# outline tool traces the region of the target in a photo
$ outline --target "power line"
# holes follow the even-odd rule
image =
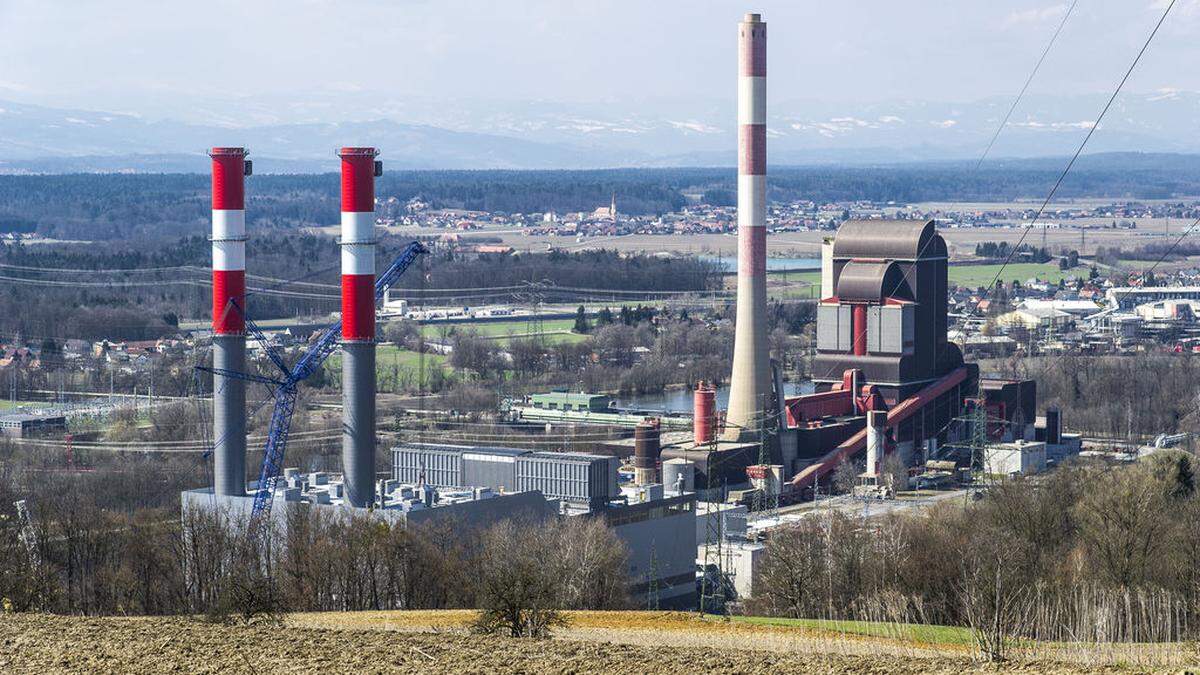
[[[1008,121],[1036,75],[1050,50],[1054,44],[1079,0],[1073,0],[1054,33],[1042,52],[1034,67],[998,127],[993,134],[976,165],[975,169],[977,172],[992,148],[1002,131],[1007,125]]]
[[[1034,216],[1024,230],[1016,245],[1012,247],[989,287],[976,303],[968,314],[973,314],[983,300],[990,295],[1003,272],[1021,245],[1052,199],[1121,91],[1175,4],[1177,0],[1171,0],[1117,86],[1064,169]]]

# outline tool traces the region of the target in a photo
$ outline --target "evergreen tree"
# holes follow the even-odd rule
[[[590,326],[583,306],[579,306],[576,313],[576,316],[573,331],[584,335],[590,331]]]

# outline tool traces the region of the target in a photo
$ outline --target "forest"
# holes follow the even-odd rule
[[[0,246],[0,336],[25,338],[150,339],[176,332],[180,320],[208,318],[210,311],[210,244],[204,236],[196,235],[164,241],[147,241],[134,248],[127,242],[99,242],[87,247],[54,247],[23,245]],[[578,292],[561,289],[581,288],[618,291],[706,291],[721,287],[720,266],[695,258],[662,259],[650,256],[621,256],[609,251],[530,253],[514,255],[461,253],[441,248],[422,261],[423,270],[404,275],[397,285],[398,292],[420,306],[460,302],[474,304],[523,302],[529,298],[527,282],[542,283],[541,302],[571,300]],[[340,308],[338,280],[340,267],[339,247],[332,238],[290,232],[258,234],[247,242],[247,256],[254,261],[247,278],[247,311],[256,319],[324,315]],[[380,269],[398,254],[409,240],[391,237],[381,239],[377,254]],[[444,289],[482,289],[447,294]],[[425,294],[421,289],[443,289]],[[36,305],[38,312],[24,311]]]
[[[386,171],[377,183],[379,200],[420,198],[435,208],[456,208],[504,213],[526,213],[588,211],[607,205],[615,193],[621,213],[648,216],[679,210],[689,202],[685,194],[697,194],[708,204],[730,206],[736,185],[736,171],[731,168],[648,168],[572,171]],[[206,160],[198,158],[196,174],[120,174],[0,175],[0,233],[30,233],[65,240],[139,240],[207,233],[210,202]],[[771,167],[768,198],[778,202],[810,200],[820,203],[860,200],[886,202],[1005,200],[1043,196],[1062,168],[1052,160],[990,162],[976,172],[952,162],[862,167]],[[1200,162],[1189,156],[1110,154],[1083,158],[1057,192],[1060,198],[1085,197],[1144,199],[1200,194]],[[338,175],[328,174],[255,175],[247,179],[247,213],[251,228],[264,229],[329,225],[338,222]]]

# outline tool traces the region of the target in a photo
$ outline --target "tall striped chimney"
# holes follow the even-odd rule
[[[340,150],[341,165],[342,355],[343,420],[342,455],[346,501],[354,507],[367,507],[373,505],[375,486],[375,421],[376,417],[375,342],[375,247],[374,180],[381,166],[376,161],[377,149],[368,147],[345,147]]]
[[[739,26],[738,119],[738,261],[736,330],[729,403],[724,437],[728,440],[754,440],[764,425],[763,411],[769,408],[772,392],[766,322],[766,26],[759,14],[746,14]]]
[[[244,178],[250,166],[245,149],[238,147],[213,147],[209,153],[212,161],[212,215],[213,365],[215,369],[245,372],[245,244]],[[214,469],[214,490],[217,495],[245,496],[246,472],[245,381],[215,374],[213,386]]]

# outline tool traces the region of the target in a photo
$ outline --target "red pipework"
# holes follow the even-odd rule
[[[968,374],[967,367],[959,367],[942,378],[901,402],[887,412],[886,428],[895,428],[910,417],[965,380]],[[802,488],[830,473],[840,461],[846,459],[863,450],[866,445],[866,432],[864,428],[794,476],[789,483],[795,488]]]
[[[864,304],[854,304],[852,307],[852,334],[853,354],[857,356],[863,356],[867,354],[867,306]]]

